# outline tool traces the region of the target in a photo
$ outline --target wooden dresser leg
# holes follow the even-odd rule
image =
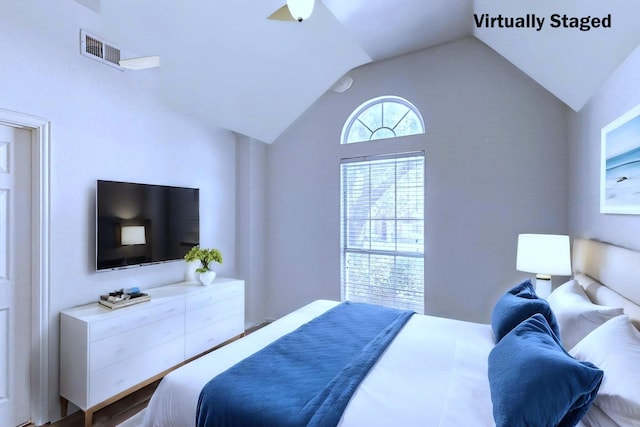
[[[92,418],[93,412],[92,410],[89,410],[85,411],[85,427],[91,427],[92,423]]]
[[[65,398],[61,396],[60,396],[61,416],[63,418],[67,416],[68,406],[68,400]]]

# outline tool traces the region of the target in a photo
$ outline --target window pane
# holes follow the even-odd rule
[[[392,138],[396,136],[395,132],[391,129],[386,127],[381,127],[377,129],[376,129],[374,133],[372,134],[370,139],[373,140]]]
[[[343,274],[344,280],[349,282],[350,286],[343,288],[343,299],[347,300],[363,302],[367,297],[369,286],[369,254],[359,253],[345,253],[344,268]]]
[[[372,227],[371,238],[371,249],[374,249],[384,251],[396,251],[395,220],[374,220],[370,222]]]
[[[424,258],[419,258],[397,257],[394,268],[395,288],[396,291],[395,296],[396,305],[404,308],[411,309],[422,314],[424,310]]]
[[[424,155],[410,156],[400,155],[396,158],[342,162],[342,256],[342,298],[404,308],[409,307],[418,312],[423,313],[424,297],[424,184]]]
[[[372,136],[372,131],[368,129],[357,119],[351,126],[347,139],[348,143],[366,141],[370,140],[371,134]]]
[[[399,252],[410,253],[417,253],[422,254],[424,251],[424,224],[423,220],[402,220],[397,222],[397,227],[396,231],[397,237],[397,249]]]
[[[382,104],[375,104],[364,111],[359,115],[358,120],[360,121],[367,127],[372,131],[374,131],[382,126]]]
[[[409,111],[409,107],[399,103],[395,102],[383,102],[383,110],[384,116],[383,121],[383,125],[392,129],[396,128],[397,125],[401,120],[407,113]]]
[[[349,286],[343,289],[343,299],[358,302],[363,302],[413,310],[422,314],[424,310],[424,293],[423,289],[424,263],[423,258],[404,257],[398,256],[346,253],[345,276],[349,281]]]
[[[396,135],[412,135],[422,133],[424,133],[421,122],[417,115],[416,115],[414,111],[410,112],[400,121],[395,129]]]
[[[424,124],[418,110],[408,101],[402,98],[393,96],[387,96],[372,99],[362,104],[353,111],[343,127],[341,143],[343,144],[396,137],[424,133]]]

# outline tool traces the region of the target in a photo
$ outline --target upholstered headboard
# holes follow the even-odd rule
[[[623,307],[626,314],[630,316],[636,326],[640,329],[640,252],[592,240],[574,239],[573,246],[573,267],[574,277],[585,290],[594,303],[617,307]]]

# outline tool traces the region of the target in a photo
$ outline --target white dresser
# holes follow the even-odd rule
[[[62,415],[66,415],[68,402],[72,402],[85,412],[85,426],[89,427],[94,412],[128,394],[157,380],[185,362],[244,333],[244,281],[235,279],[218,278],[209,286],[202,286],[193,282],[175,284],[144,290],[151,296],[151,300],[116,310],[105,308],[95,303],[61,311],[60,322],[60,388]]]

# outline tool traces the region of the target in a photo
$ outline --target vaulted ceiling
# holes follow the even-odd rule
[[[475,36],[495,50],[576,111],[585,104],[611,73],[640,43],[640,26],[636,22],[640,12],[640,2],[625,0],[568,0],[531,2],[526,0],[317,0],[312,16],[302,23],[267,20],[267,16],[284,4],[285,0],[242,0],[226,1],[192,0],[180,3],[173,0],[76,0],[96,11],[101,27],[94,30],[106,40],[138,56],[161,55],[161,68],[136,72],[159,73],[161,96],[168,105],[209,123],[268,143],[272,142],[332,85],[353,68],[469,36]],[[519,17],[533,14],[547,19],[542,31],[529,28],[512,29],[491,27],[477,28],[473,13]],[[577,16],[612,16],[612,27],[582,31],[572,28],[551,28],[550,16],[555,13]]]

